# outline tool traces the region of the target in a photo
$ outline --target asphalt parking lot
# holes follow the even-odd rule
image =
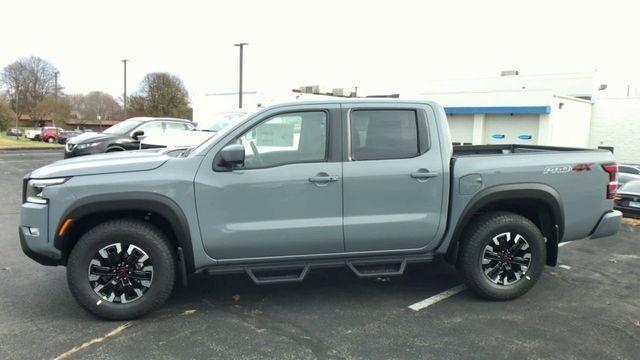
[[[541,281],[525,296],[511,302],[486,302],[463,290],[418,311],[411,310],[408,306],[453,288],[462,282],[453,269],[444,263],[410,267],[404,277],[361,280],[347,270],[319,270],[311,273],[304,283],[258,286],[243,275],[200,276],[192,277],[188,288],[177,290],[166,305],[143,319],[127,322],[110,322],[97,319],[82,310],[72,297],[67,287],[64,267],[43,267],[22,254],[17,237],[22,176],[31,170],[63,157],[61,151],[0,151],[0,359],[76,358],[103,359],[173,358],[276,359],[467,359],[548,358],[559,359],[640,359],[640,228],[627,223],[618,235],[603,239],[572,242],[560,249],[561,267],[547,268]]]

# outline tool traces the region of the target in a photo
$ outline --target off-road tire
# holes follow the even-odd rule
[[[85,233],[71,251],[67,265],[67,279],[69,288],[72,294],[82,307],[91,313],[99,317],[111,320],[125,320],[137,318],[159,307],[168,299],[174,287],[176,276],[176,258],[167,236],[154,226],[141,220],[129,219],[121,219],[104,222]],[[88,271],[91,261],[101,248],[116,242],[120,242],[134,245],[145,251],[153,262],[153,278],[150,286],[140,298],[128,303],[117,303],[106,301],[95,292],[89,281]]]
[[[509,300],[514,299],[524,294],[531,289],[541,276],[546,262],[546,249],[543,235],[538,227],[528,219],[515,213],[500,211],[481,215],[474,219],[465,232],[461,241],[461,246],[457,264],[457,268],[462,272],[466,285],[481,297],[491,300]],[[506,232],[520,234],[525,238],[530,248],[531,258],[528,268],[521,279],[512,284],[506,285],[493,283],[483,270],[482,265],[485,248],[494,237]]]

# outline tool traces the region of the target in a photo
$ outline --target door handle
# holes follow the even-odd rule
[[[318,183],[325,183],[337,181],[339,180],[339,177],[334,175],[329,175],[325,173],[320,173],[322,174],[318,174],[315,176],[309,177],[309,181],[311,182]]]
[[[438,176],[438,173],[427,171],[429,170],[424,169],[420,169],[420,170],[411,173],[411,177],[413,178],[420,179],[427,179],[432,178]]]

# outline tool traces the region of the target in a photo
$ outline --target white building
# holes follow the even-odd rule
[[[448,117],[454,143],[465,144],[495,144],[510,143],[540,145],[555,145],[579,147],[589,146],[589,133],[592,102],[574,97],[558,95],[549,90],[516,90],[514,91],[497,91],[469,93],[428,94],[428,98],[443,104]]]
[[[437,101],[443,105],[448,115],[453,142],[463,144],[489,144],[512,143],[574,147],[612,147],[619,162],[640,162],[640,104],[640,97],[606,98],[601,95],[607,86],[598,81],[597,72],[522,76],[514,72],[503,72],[501,77],[435,81],[428,84],[426,91],[421,93],[418,97]]]
[[[239,92],[206,93],[201,96],[195,96],[193,100],[193,118],[194,122],[206,122],[207,120],[215,117],[220,113],[243,111],[249,113],[256,111],[259,108],[268,106],[280,102],[293,101],[299,99],[307,99],[332,98],[328,96],[295,93],[290,90],[284,90],[281,92],[275,92],[267,93],[256,91],[243,91],[243,105],[241,111],[239,108]]]
[[[618,162],[640,163],[640,97],[625,97],[623,98],[599,98],[595,99],[592,111],[592,118],[590,130],[590,147],[608,146],[614,148],[614,153]]]
[[[447,113],[454,143],[467,144],[493,144],[510,143],[583,147],[588,146],[592,103],[590,99],[596,87],[593,73],[588,73],[522,76],[514,72],[504,72],[501,77],[472,79],[462,79],[433,82],[429,84],[430,91],[422,92],[419,97],[437,101],[443,105]]]

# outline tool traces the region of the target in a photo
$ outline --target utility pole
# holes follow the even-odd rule
[[[243,47],[249,44],[245,43],[241,42],[233,45],[239,47],[239,107],[241,110],[243,103]]]
[[[17,85],[16,88],[15,108],[16,110],[16,130],[19,129],[19,119],[20,115],[19,110],[19,85]],[[17,130],[16,133],[16,140],[20,139],[19,138]]]
[[[58,103],[58,78],[59,72],[55,70],[54,75],[54,91],[55,109],[52,115],[52,124],[55,128],[55,113],[59,104]]]
[[[124,65],[124,86],[123,101],[124,115],[124,119],[122,120],[126,120],[128,116],[127,115],[127,65],[128,59],[124,59],[120,61],[122,61]]]

